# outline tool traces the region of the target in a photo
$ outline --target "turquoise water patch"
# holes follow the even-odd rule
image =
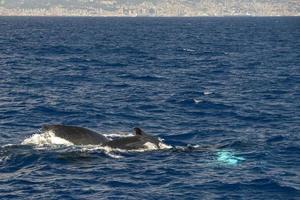
[[[218,152],[217,153],[217,161],[223,163],[223,164],[232,165],[236,165],[245,160],[245,158],[239,156],[235,156],[233,152],[225,150],[223,150]]]

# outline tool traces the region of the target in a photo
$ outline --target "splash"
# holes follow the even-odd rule
[[[51,131],[47,131],[42,133],[37,133],[26,139],[20,144],[25,145],[34,145],[38,146],[53,145],[64,145],[69,146],[74,144],[71,142],[59,137],[55,136],[54,132]]]
[[[160,149],[164,149],[165,150],[174,148],[173,147],[173,146],[165,144],[162,140],[161,140],[159,144],[158,145]]]

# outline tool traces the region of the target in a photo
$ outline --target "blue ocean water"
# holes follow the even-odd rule
[[[0,199],[300,199],[300,17],[250,18],[243,17],[225,18],[56,18],[0,17]],[[141,152],[118,152],[119,157],[111,157],[101,150],[87,151],[80,147],[41,148],[21,144],[23,140],[38,132],[43,124],[67,124],[85,127],[104,133],[131,132],[133,127],[141,127],[148,133],[163,138],[165,143],[172,145],[173,149]]]

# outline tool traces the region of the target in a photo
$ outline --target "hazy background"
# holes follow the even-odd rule
[[[300,16],[300,0],[0,0],[0,15],[14,15],[63,16],[67,15],[74,16],[230,16],[234,15],[259,16]]]

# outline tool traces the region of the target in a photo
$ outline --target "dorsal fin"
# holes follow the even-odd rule
[[[141,135],[139,136],[144,135],[144,132],[139,128],[134,128],[135,135]]]

